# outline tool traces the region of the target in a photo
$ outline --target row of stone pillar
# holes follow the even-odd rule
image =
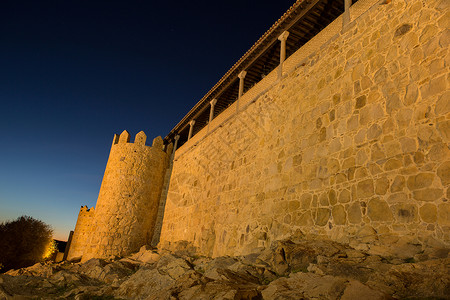
[[[280,54],[280,63],[279,67],[278,76],[280,79],[282,76],[282,66],[284,61],[286,57],[286,41],[289,34],[289,32],[285,30],[277,39],[281,41]],[[247,70],[246,72],[245,70],[240,72],[238,76],[239,80],[239,84],[238,99],[243,95],[244,89],[244,81],[246,74],[247,76]],[[210,108],[209,123],[211,122],[214,116],[214,112],[215,104],[217,103],[217,99],[214,99],[210,101]],[[195,121],[194,119],[189,122],[190,127],[189,129],[188,140],[192,137],[194,125],[195,125]],[[176,139],[175,146],[177,141]]]
[[[281,42],[280,51],[280,63],[278,67],[278,79],[282,78],[283,70],[283,64],[286,58],[286,42],[289,35],[289,31],[284,31],[277,39]],[[345,9],[343,19],[343,26],[345,27],[350,21],[350,16],[349,9],[352,4],[352,0],[344,0]],[[244,79],[247,74],[246,70],[240,72],[238,76],[239,80],[239,84],[238,99],[239,100],[243,94],[244,90]],[[216,102],[217,104],[217,99],[213,99],[210,103],[210,109],[209,122],[210,124],[214,116],[214,109]],[[192,136],[195,123],[194,119],[189,122],[190,128],[189,127],[188,141]],[[175,151],[179,137],[178,134],[175,138],[175,144],[174,151]]]

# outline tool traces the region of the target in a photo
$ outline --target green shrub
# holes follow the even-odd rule
[[[22,216],[13,221],[7,221],[0,224],[0,265],[3,265],[1,272],[4,272],[10,269],[15,269],[29,266],[44,260],[46,254],[53,241],[52,237],[53,231],[50,226],[41,221],[28,216]]]

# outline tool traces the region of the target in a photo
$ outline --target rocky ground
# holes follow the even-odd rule
[[[287,240],[274,243],[271,248],[247,256],[210,258],[197,256],[187,247],[180,247],[179,251],[172,252],[152,250],[144,247],[137,253],[129,257],[112,260],[92,259],[84,263],[76,262],[65,262],[57,264],[38,264],[24,269],[12,270],[0,275],[0,299],[450,299],[450,282],[448,249],[434,249],[425,251],[408,258],[385,257],[372,254],[333,242],[313,239],[311,240]]]

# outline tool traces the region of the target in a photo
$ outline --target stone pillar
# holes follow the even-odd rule
[[[195,124],[195,120],[191,120],[189,123],[190,127],[188,136],[188,140],[190,140],[192,136],[194,124]]]
[[[177,148],[178,141],[180,137],[181,136],[177,135],[174,137],[175,142],[174,145],[173,152],[175,152]]]
[[[282,77],[283,69],[282,67],[286,57],[286,41],[289,35],[289,33],[288,31],[284,31],[278,38],[278,39],[281,43],[280,52],[280,64],[278,68],[278,78],[280,78]]]
[[[343,28],[349,24],[350,22],[350,13],[349,9],[352,4],[352,0],[345,0],[344,6],[345,5],[344,9],[343,20]]]
[[[243,95],[244,85],[244,79],[247,73],[246,71],[241,71],[243,72],[240,72],[238,76],[240,80],[239,82],[239,86],[238,99]]]
[[[180,137],[179,135],[176,135],[174,138],[175,141],[174,146],[172,151],[171,160],[173,160],[175,155],[175,152],[177,148],[178,141]]]
[[[217,99],[212,99],[214,100],[210,101],[210,107],[211,105],[210,109],[209,122],[210,124],[212,120],[213,120],[214,114],[214,109],[216,102],[217,104]]]

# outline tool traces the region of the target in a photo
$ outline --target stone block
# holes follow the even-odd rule
[[[400,40],[399,45],[401,50],[406,51],[411,50],[418,45],[419,45],[419,39],[417,34],[413,31],[412,31],[403,36],[404,37]]]
[[[367,168],[363,167],[359,167],[361,168],[357,168],[355,172],[354,178],[357,179],[365,178],[369,175],[368,174]]]
[[[439,122],[437,126],[438,131],[445,142],[450,141],[450,120],[445,120],[440,122]]]
[[[311,205],[312,197],[312,195],[308,193],[304,194],[303,194],[300,199],[300,207],[303,209],[309,209]]]
[[[450,112],[450,91],[447,91],[441,95],[438,100],[435,107],[435,114],[438,115],[444,115]]]
[[[390,195],[389,195],[388,199],[388,203],[390,203],[407,202],[408,200],[408,195],[402,192],[398,192],[400,193],[394,193]]]
[[[362,149],[358,151],[356,155],[356,164],[359,165],[363,165],[367,162],[368,158],[366,151],[366,149]]]
[[[431,97],[442,92],[445,92],[447,89],[447,81],[446,76],[442,76],[435,78],[431,79],[429,83],[428,84],[424,84],[420,89],[421,95],[423,99],[426,99]]]
[[[359,124],[359,116],[357,115],[352,115],[347,121],[347,131],[352,131],[357,129]]]
[[[401,203],[393,205],[393,208],[396,220],[401,223],[409,223],[416,222],[418,218],[417,208],[416,205],[407,203]]]
[[[376,71],[377,70],[385,64],[385,57],[383,55],[379,54],[377,54],[370,60],[370,64],[372,71]]]
[[[404,35],[410,31],[413,27],[413,25],[411,24],[406,24],[408,23],[404,24],[403,24],[396,29],[394,33],[394,38],[398,38]]]
[[[337,184],[345,182],[348,180],[346,175],[344,173],[340,173],[338,174],[337,174],[335,178],[337,179],[335,181]]]
[[[318,226],[323,226],[327,224],[330,217],[330,209],[326,208],[318,208],[316,212],[315,224]]]
[[[361,96],[357,98],[356,97],[355,109],[359,109],[365,106],[367,102],[367,98],[364,94],[363,96]]]
[[[442,203],[438,205],[438,224],[442,226],[450,226],[450,203]]]
[[[436,54],[437,51],[440,50],[439,41],[439,37],[436,36],[436,37],[431,38],[429,41],[424,44],[422,44],[422,47],[424,54],[425,57],[430,57]]]
[[[351,192],[349,190],[345,189],[339,193],[339,197],[338,199],[339,203],[347,203],[351,201]]]
[[[447,11],[446,13],[439,18],[437,23],[438,25],[441,29],[446,29],[450,28],[450,11]]]
[[[391,75],[394,75],[398,73],[400,69],[400,66],[398,61],[394,61],[392,62],[388,65],[388,69]]]
[[[332,158],[331,157],[328,161],[327,165],[328,171],[331,174],[336,174],[340,169],[340,167],[339,160]]]
[[[437,170],[437,174],[439,177],[443,186],[448,186],[450,183],[450,161],[446,161],[439,166]]]
[[[353,68],[352,75],[351,74],[353,82],[354,81],[360,79],[361,77],[364,73],[364,64],[360,63]],[[336,105],[336,102],[334,101],[335,102]],[[334,97],[333,99],[334,100]]]
[[[351,204],[348,209],[348,219],[350,223],[354,224],[358,224],[360,223],[362,219],[361,208],[359,203],[357,202],[355,202]]]
[[[415,103],[418,98],[419,93],[417,85],[414,83],[412,83],[407,86],[406,91],[405,98],[404,96],[403,102],[405,106],[408,106]]]
[[[439,73],[444,70],[445,66],[444,60],[440,59],[434,59],[429,65],[429,71],[430,75],[435,75],[433,74]]]
[[[417,144],[415,139],[407,137],[403,137],[401,138],[400,139],[400,143],[402,148],[402,152],[404,153],[408,153],[417,151]]]
[[[301,165],[302,161],[302,155],[300,154],[298,154],[294,156],[293,159],[293,165],[296,167]]]
[[[332,100],[334,105],[336,105],[340,103],[341,98],[341,94],[335,94],[334,96],[333,94]]]
[[[435,176],[434,173],[420,173],[420,174],[409,176],[407,181],[407,185],[410,190],[416,190],[428,187],[432,184],[433,181]]]
[[[389,95],[385,96],[386,102],[386,112],[389,114],[391,114],[396,111],[402,107],[402,104],[398,94],[396,93],[392,94],[387,94]]]
[[[413,115],[413,110],[408,108],[402,108],[397,112],[396,116],[397,126],[398,124],[399,128],[403,128],[409,126],[411,120]]]
[[[382,200],[379,198],[374,198],[370,200],[369,199],[367,214],[369,218],[373,221],[386,221],[384,222],[392,221],[393,219],[392,211],[390,210],[389,206],[386,201]]]
[[[385,82],[389,75],[388,70],[384,67],[382,67],[374,74],[373,81],[378,85],[384,82]]]
[[[332,208],[332,213],[334,224],[339,225],[345,225],[346,223],[346,213],[344,207],[341,205],[337,205]]]
[[[403,164],[401,160],[394,158],[390,158],[392,159],[387,160],[385,164],[384,165],[384,169],[385,171],[389,171],[397,169],[399,169]]]
[[[442,48],[447,48],[450,44],[450,29],[447,29],[443,31],[439,40],[439,43]]]
[[[392,117],[388,117],[385,122],[384,122],[382,127],[383,129],[383,133],[386,134],[393,133],[391,132],[395,129],[395,125],[394,121]]]
[[[367,132],[367,138],[368,140],[372,140],[377,138],[382,134],[382,130],[380,126],[377,124],[373,124],[369,129]]]
[[[357,134],[354,137],[354,143],[357,145],[361,144],[365,142],[366,133],[366,129],[362,128],[364,129],[359,130]]]
[[[355,159],[354,157],[350,157],[346,159],[345,159],[343,163],[342,164],[342,169],[345,170],[350,168],[355,167]]]
[[[328,192],[328,196],[329,202],[332,206],[333,205],[337,203],[337,199],[335,190],[333,189],[332,189]]]
[[[443,194],[443,193],[442,189],[434,188],[428,188],[419,190],[413,192],[413,198],[419,201],[428,201],[426,202],[434,201],[440,198]]]
[[[361,89],[364,91],[369,88],[373,85],[373,83],[369,77],[367,76],[363,76],[361,80]]]
[[[386,177],[382,177],[378,179],[377,179],[375,183],[375,193],[378,195],[385,195],[389,187],[389,181]]]
[[[358,199],[361,198],[366,198],[372,196],[374,193],[374,189],[373,180],[371,179],[367,179],[357,183],[357,195]]]
[[[424,58],[423,51],[420,47],[417,47],[412,50],[410,54],[410,59],[411,63],[415,64],[419,64],[423,59]]]
[[[307,211],[308,212],[300,213],[294,218],[293,225],[304,226],[310,226],[314,224],[313,221],[311,214],[311,212]]]
[[[320,193],[319,200],[319,204],[322,206],[328,206],[329,204],[328,198],[328,194],[326,193],[322,193],[321,195]]]
[[[422,29],[419,40],[421,44],[425,43],[426,42],[433,37],[438,33],[438,29],[434,24],[430,24],[426,26]]]
[[[397,192],[402,191],[405,186],[405,180],[404,176],[399,175],[397,176],[396,176],[391,186],[390,191],[393,193]]]
[[[437,209],[436,205],[430,203],[426,203],[419,208],[419,214],[421,218],[424,222],[431,223],[435,223],[437,220]]]
[[[299,209],[300,205],[300,202],[297,200],[293,200],[289,202],[289,207],[288,205],[289,212],[293,212]]]

